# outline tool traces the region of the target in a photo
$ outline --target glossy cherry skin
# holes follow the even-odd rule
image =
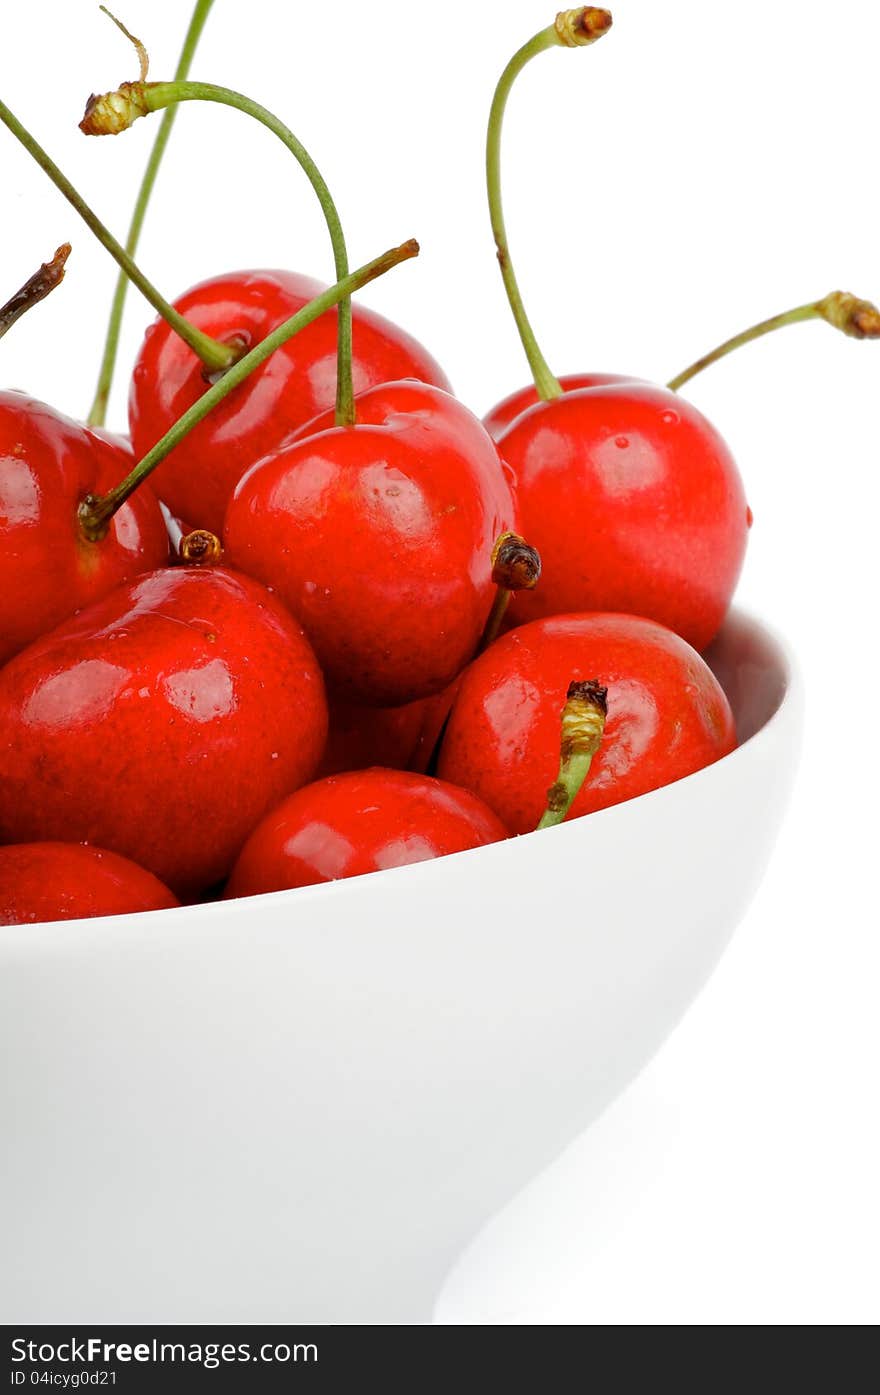
[[[517,418],[527,409],[542,400],[533,382],[506,397],[492,408],[483,418],[483,423],[490,435],[498,441]],[[566,375],[559,378],[560,384],[565,392],[578,388],[597,387],[643,381],[626,375],[596,372]]]
[[[425,707],[430,700],[422,700],[392,708],[365,707],[331,698],[329,702],[329,733],[318,776],[326,776],[376,766],[404,770],[409,767],[422,733]]]
[[[113,519],[107,537],[99,543],[87,542],[77,524],[77,508],[86,493],[103,493],[125,477],[134,461],[125,440],[90,430],[21,392],[0,391],[0,664],[81,607],[91,603],[129,577],[164,564],[169,557],[168,539],[157,501],[149,487],[142,487]]]
[[[420,703],[421,721],[417,741],[407,767],[414,771],[424,773],[429,769],[435,751],[443,733],[463,676],[459,674],[444,690]]]
[[[737,466],[719,434],[692,405],[667,390],[647,384],[633,383],[568,391],[560,398],[526,409],[500,439],[499,448],[514,474],[521,532],[542,555],[541,585],[514,597],[509,614],[514,624],[549,615],[591,610],[617,611],[646,616],[670,627],[700,651],[714,638],[726,613],[741,570],[751,518]]]
[[[90,846],[55,842],[41,842],[0,847],[0,925],[27,924],[166,909],[179,905],[177,898],[155,876],[118,854]]]
[[[499,816],[514,834],[534,829],[546,805],[547,790],[556,780],[560,756],[561,713],[570,681],[596,679],[608,689],[608,718],[602,742],[569,817],[587,814],[669,784],[719,759],[735,747],[735,727],[727,698],[704,660],[680,637],[652,621],[625,615],[579,614],[538,621],[510,632],[490,647],[464,674],[446,732],[438,768],[439,777],[474,790]]]
[[[400,771],[376,768],[330,777],[303,788],[270,813],[252,833],[240,855],[226,889],[227,898],[310,885],[410,864],[503,840],[508,832],[492,811],[470,792],[431,778]]]
[[[514,527],[514,508],[508,481],[495,446],[476,417],[449,394],[411,380],[372,389],[357,398],[358,425],[348,428],[324,427],[322,418],[284,448],[258,463],[238,484],[227,512],[223,536],[229,562],[273,588],[307,631],[332,690],[344,700],[376,706],[398,706],[442,690],[474,654],[494,597],[490,556],[499,533]]]
[[[329,311],[279,349],[200,424],[161,464],[155,478],[156,491],[176,514],[219,534],[231,491],[248,467],[277,447],[291,431],[332,406],[335,400],[337,311]],[[177,310],[212,337],[253,347],[325,288],[320,282],[286,271],[245,271],[218,276],[196,286],[175,302]],[[207,389],[201,363],[161,319],[148,330],[133,372],[129,405],[132,440],[139,459]],[[386,319],[356,304],[353,308],[353,377],[356,394],[383,382],[412,377],[451,391],[445,372],[414,338]]]
[[[251,829],[268,809],[315,774],[326,737],[327,713],[322,679],[313,653],[299,626],[260,584],[220,567],[197,570],[162,568],[120,588],[30,646],[0,671],[0,841],[87,841],[133,858],[185,897],[222,880]]]

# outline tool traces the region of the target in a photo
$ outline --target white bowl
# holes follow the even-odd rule
[[[733,703],[742,744],[724,760],[670,787],[558,828],[437,861],[314,888],[183,910],[0,930],[0,1108],[4,1125],[0,1219],[4,1256],[0,1309],[5,1323],[427,1322],[444,1276],[479,1228],[584,1129],[650,1059],[707,978],[762,876],[793,778],[800,728],[800,691],[785,651],[761,624],[735,614],[709,656]]]

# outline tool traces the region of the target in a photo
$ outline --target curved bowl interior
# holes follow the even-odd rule
[[[0,1300],[6,1322],[391,1322],[427,1320],[445,1272],[483,1223],[558,1155],[650,1058],[709,974],[764,870],[793,775],[800,724],[799,687],[781,645],[763,626],[734,614],[708,656],[734,703],[742,744],[729,758],[666,789],[552,830],[433,862],[301,891],[138,916],[0,931],[0,1041],[7,1064],[0,1087],[5,1132],[0,1219],[6,1253]]]

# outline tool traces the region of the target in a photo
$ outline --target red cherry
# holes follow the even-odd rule
[[[227,898],[309,885],[410,864],[503,840],[508,836],[505,827],[479,799],[467,791],[428,777],[397,771],[376,768],[329,777],[299,791],[270,813],[250,836],[236,864],[226,890]]]
[[[505,621],[505,608],[515,591],[532,587],[540,580],[540,557],[523,539],[510,532],[500,538],[493,549],[493,579],[496,584],[496,598],[477,652],[481,652],[494,642]],[[451,683],[439,693],[422,701],[420,705],[421,721],[417,742],[409,761],[409,769],[423,773],[432,771],[434,761],[462,676],[460,672]]]
[[[88,841],[130,856],[184,896],[199,891],[225,877],[247,834],[269,807],[315,774],[326,737],[327,713],[320,671],[301,629],[258,583],[222,568],[195,570],[165,568],[123,586],[26,649],[0,671],[0,840],[19,842],[42,840]]]
[[[742,483],[732,455],[714,428],[691,404],[660,387],[635,382],[573,391],[525,410],[501,438],[498,446],[515,476],[520,529],[541,554],[543,570],[540,586],[514,597],[509,611],[515,625],[541,616],[581,611],[618,611],[645,616],[668,626],[702,651],[720,627],[740,573],[750,522]]]
[[[133,465],[130,449],[123,439],[88,429],[22,392],[0,391],[0,664],[81,607],[89,604],[128,578],[163,564],[168,558],[168,539],[159,506],[149,487],[138,491],[112,521],[107,537],[97,544],[87,541],[77,526],[77,508],[86,493],[102,493],[123,479]]]
[[[157,471],[156,490],[172,510],[196,525],[220,532],[228,499],[241,476],[257,460],[277,448],[291,431],[333,405],[336,389],[337,311],[326,313],[278,350],[178,445]],[[318,281],[286,271],[246,271],[219,276],[199,284],[174,303],[186,318],[212,337],[252,347],[324,289]],[[134,370],[130,399],[131,432],[136,454],[140,459],[206,390],[201,362],[161,319],[148,330]],[[406,332],[375,313],[353,306],[354,342],[353,376],[355,393],[384,382],[413,377],[449,390],[448,378],[427,351]]]
[[[323,759],[318,771],[319,777],[378,766],[403,770],[409,766],[421,736],[426,705],[431,700],[422,700],[392,708],[365,707],[331,698],[329,705],[329,732]]]
[[[410,380],[372,389],[357,398],[358,425],[337,428],[319,418],[282,449],[259,462],[238,485],[227,512],[223,536],[229,562],[273,588],[302,623],[313,644],[330,685],[344,700],[379,706],[400,705],[442,690],[474,654],[494,598],[491,551],[499,534],[513,527],[513,502],[496,448],[478,420],[450,394]]]
[[[541,401],[537,388],[533,382],[514,392],[495,405],[483,419],[483,424],[496,442],[503,436],[510,425],[528,408]],[[560,376],[558,380],[565,392],[578,388],[607,386],[616,384],[643,381],[626,375],[596,372]]]
[[[177,898],[153,875],[118,854],[90,846],[52,842],[0,846],[0,924],[9,925],[55,921],[171,908],[179,905]]]
[[[421,722],[417,742],[409,762],[409,768],[414,771],[425,773],[429,767],[461,683],[461,673],[441,692],[423,701],[421,705]]]
[[[545,615],[591,610],[622,611],[650,617],[674,628],[699,648],[708,643],[721,624],[740,571],[747,532],[746,505],[737,469],[723,441],[701,415],[672,393],[634,380],[600,382],[606,374],[567,379],[568,392],[551,371],[526,313],[510,253],[501,194],[501,140],[504,115],[513,84],[526,63],[556,46],[571,50],[593,44],[612,28],[611,13],[595,6],[565,11],[518,50],[502,72],[493,97],[486,139],[487,194],[498,265],[535,386],[509,398],[490,413],[489,423],[515,476],[521,530],[543,558],[541,587],[516,597],[509,611],[513,624]]]
[[[596,679],[608,689],[606,731],[585,785],[573,804],[571,816],[579,816],[627,800],[677,780],[719,759],[735,747],[734,722],[726,696],[705,662],[683,639],[652,621],[624,615],[567,615],[535,622],[504,635],[472,665],[463,677],[444,739],[438,770],[440,777],[475,791],[516,834],[535,828],[558,770],[560,717],[570,680]]]

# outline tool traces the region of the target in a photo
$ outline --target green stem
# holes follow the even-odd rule
[[[108,403],[116,364],[121,326],[128,284],[128,276],[120,271],[109,317],[104,350],[94,400],[87,419],[90,426],[105,424]],[[133,212],[124,250],[131,256],[135,255],[148,205],[176,115],[176,109],[172,107],[166,111],[161,122],[145,169]],[[181,52],[174,79],[181,80],[187,77],[193,57],[214,0],[197,0]]]
[[[219,372],[235,361],[235,350],[209,337],[185,319],[164,299],[147,279],[126,251],[94,213],[79,193],[42,148],[4,103],[0,100],[0,120],[20,142],[77,212],[98,239],[157,312],[202,361],[208,371]]]
[[[497,638],[508,608],[513,593],[506,588],[497,587],[491,610],[480,639],[477,649],[476,654],[480,655],[494,643]]]
[[[816,304],[807,304],[770,318],[732,337],[696,361],[666,384],[670,390],[677,391],[690,380],[705,369],[740,347],[787,325],[820,317]]]
[[[88,134],[116,134],[140,116],[187,101],[208,101],[231,107],[257,120],[278,137],[298,162],[312,185],[326,220],[332,246],[337,282],[348,275],[348,255],[339,215],[326,183],[312,158],[291,130],[263,106],[249,98],[226,87],[192,81],[180,82],[165,83],[143,82],[124,84],[115,92],[90,100],[81,128]],[[336,421],[338,425],[353,425],[355,420],[354,395],[352,373],[352,328],[350,299],[339,304]]]
[[[590,770],[593,758],[592,754],[580,754],[571,757],[560,769],[557,782],[548,793],[548,806],[537,826],[538,830],[555,826],[564,821]]]
[[[58,248],[50,261],[42,265],[0,309],[0,339],[4,336],[17,320],[36,304],[50,294],[64,278],[66,262],[71,250],[70,243],[65,243]]]
[[[847,292],[833,291],[817,302],[802,305],[763,321],[729,339],[670,380],[666,387],[675,392],[699,373],[738,348],[767,334],[789,325],[819,318],[850,337],[858,339],[880,339],[880,310],[871,302]]]
[[[556,783],[549,789],[547,807],[537,827],[543,829],[557,825],[565,819],[589,772],[592,761],[603,737],[607,712],[607,690],[596,679],[583,682],[571,682],[563,711],[560,767]]]
[[[563,390],[543,355],[525,310],[510,254],[502,204],[500,163],[503,119],[510,91],[519,73],[537,55],[555,46],[569,47],[582,46],[596,40],[610,27],[611,17],[608,11],[588,8],[562,12],[555,23],[537,34],[516,53],[503,72],[495,91],[489,117],[486,148],[486,176],[491,223],[501,273],[508,299],[540,399],[547,400],[560,396]]]
[[[287,341],[345,298],[403,261],[418,255],[418,242],[410,240],[360,268],[316,297],[241,358],[188,409],[120,484],[103,496],[87,496],[77,512],[81,529],[88,541],[97,542],[105,535],[111,518],[136,489],[174,448],[232,391]]]

